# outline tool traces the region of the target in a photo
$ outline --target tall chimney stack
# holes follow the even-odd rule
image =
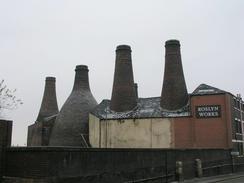
[[[46,77],[44,93],[40,109],[37,119],[37,121],[42,121],[45,117],[49,117],[58,113],[59,112],[58,107],[57,100],[56,96],[55,77]]]
[[[75,71],[75,79],[72,91],[70,95],[65,102],[60,111],[56,119],[52,132],[49,144],[51,146],[80,146],[87,147],[89,144],[89,138],[88,134],[89,130],[88,123],[89,114],[93,108],[97,105],[97,103],[90,90],[88,73],[89,71],[87,65],[77,65]]]
[[[165,44],[166,51],[165,56],[165,63],[164,78],[161,96],[161,103],[160,103],[162,108],[168,110],[175,110],[179,109],[183,107],[187,104],[188,100],[188,94],[184,76],[181,58],[180,47],[180,42],[177,40],[167,40]]]
[[[128,111],[133,109],[137,104],[137,100],[135,91],[133,73],[131,54],[131,50],[130,46],[126,45],[118,45],[116,51],[116,59],[114,77],[113,88],[110,107],[111,110],[118,112]]]

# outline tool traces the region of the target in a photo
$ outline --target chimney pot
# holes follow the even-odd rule
[[[179,40],[174,39],[170,39],[172,40],[169,40],[165,42],[165,46],[176,45],[176,46],[180,46],[180,44]]]
[[[56,81],[55,77],[46,77],[46,81],[54,81],[55,82]]]
[[[77,65],[75,70],[76,74],[75,75],[75,79],[73,87],[73,90],[78,90],[82,89],[90,91],[89,81],[88,74],[89,70],[87,66],[85,65]]]
[[[88,70],[88,67],[85,65],[77,65],[75,71]]]
[[[119,45],[118,47],[117,45],[116,51],[123,50],[127,50],[131,51],[131,47],[128,45]]]

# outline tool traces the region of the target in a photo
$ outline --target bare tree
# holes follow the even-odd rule
[[[17,89],[10,90],[4,82],[4,80],[1,80],[0,85],[0,117],[3,110],[12,110],[17,108],[18,106],[23,104],[24,103],[20,99],[15,96],[16,90]]]

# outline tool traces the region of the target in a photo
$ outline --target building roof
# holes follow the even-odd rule
[[[180,109],[173,111],[169,111],[161,108],[160,103],[160,97],[152,97],[150,98],[139,98],[137,102],[137,106],[133,109],[129,111],[123,112],[116,112],[111,110],[110,107],[110,100],[104,100],[98,105],[97,105],[91,113],[100,119],[127,119],[148,118],[152,118],[173,117],[186,117],[191,115],[189,107],[189,102],[187,105]],[[191,96],[200,95],[210,95],[223,94],[230,93],[223,90],[210,86],[206,84],[201,84],[190,94]]]
[[[189,105],[186,106],[178,110],[173,111],[169,111],[165,110],[160,107],[160,97],[154,97],[150,98],[139,98],[137,104],[137,106],[133,109],[129,111],[123,112],[116,112],[111,110],[110,107],[110,100],[104,100],[90,113],[101,119],[129,119],[146,118],[150,118],[171,117],[179,117],[190,116]]]
[[[222,94],[229,93],[225,91],[211,86],[204,84],[199,85],[196,89],[195,89],[191,95],[209,95],[218,94]]]

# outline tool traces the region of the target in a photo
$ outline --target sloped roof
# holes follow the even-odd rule
[[[229,93],[225,91],[214,87],[210,86],[206,84],[202,84],[200,85],[195,89],[191,95],[209,95],[216,94],[220,94]]]
[[[90,113],[101,119],[125,119],[150,118],[171,117],[177,117],[190,116],[190,113],[188,105],[178,110],[172,111],[167,111],[161,108],[160,105],[160,97],[154,97],[150,98],[139,98],[137,104],[137,106],[132,110],[124,112],[116,112],[111,110],[110,107],[110,100],[104,100]]]
[[[139,98],[137,102],[137,106],[133,109],[129,111],[123,112],[116,112],[111,110],[110,107],[110,100],[104,100],[98,105],[97,105],[91,113],[100,119],[127,119],[148,118],[152,118],[173,117],[184,117],[192,115],[190,113],[189,104],[178,110],[172,111],[168,111],[164,109],[161,108],[160,103],[160,97],[152,97],[150,98]],[[211,86],[206,84],[201,84],[190,94],[191,96],[198,95],[207,95],[222,94],[229,93],[225,91]]]

